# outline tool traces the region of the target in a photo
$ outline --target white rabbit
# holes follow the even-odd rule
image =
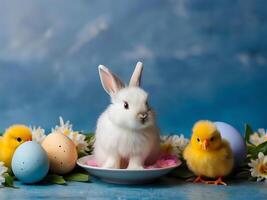
[[[142,169],[145,164],[153,164],[157,159],[160,153],[160,132],[156,124],[154,111],[148,106],[148,95],[144,90],[139,87],[140,83],[143,66],[142,62],[138,62],[130,80],[129,86],[126,87],[121,80],[108,69],[102,65],[99,66],[99,74],[104,89],[111,96],[111,103],[101,115],[97,121],[96,136],[94,147],[94,153],[96,161],[104,168],[123,168],[127,166],[127,169]],[[121,166],[126,164],[126,166]]]

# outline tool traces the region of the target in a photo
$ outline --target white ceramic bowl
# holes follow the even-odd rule
[[[95,176],[106,182],[118,184],[143,184],[148,183],[168,173],[172,170],[177,167],[181,164],[181,162],[177,162],[177,164],[173,166],[164,168],[148,169],[137,170],[119,169],[111,169],[96,167],[90,166],[86,164],[89,160],[94,160],[93,155],[88,155],[90,156],[85,156],[78,159],[77,164],[81,167],[88,171],[90,174]]]

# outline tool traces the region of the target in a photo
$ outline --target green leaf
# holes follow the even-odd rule
[[[88,133],[84,133],[86,136],[86,140],[91,141],[89,140],[93,139],[94,135],[94,133],[90,133],[92,132]]]
[[[192,177],[195,175],[191,172],[186,170],[181,169],[179,170],[176,171],[176,170],[171,173],[170,175],[178,178],[187,179]]]
[[[69,174],[64,177],[65,179],[65,180],[69,181],[84,182],[88,182],[90,178],[88,174],[80,173],[72,173],[70,174]]]
[[[14,187],[14,177],[9,175],[10,174],[6,173],[4,175],[5,181],[4,186],[9,187]]]
[[[193,177],[194,175],[186,166],[185,164],[183,165],[177,169],[173,171],[172,171],[170,175],[178,178],[187,179]]]
[[[85,153],[88,155],[92,154],[93,150],[93,146],[95,139],[95,134],[93,133],[87,133],[86,135],[86,139],[85,139],[88,145],[88,149],[90,149]]]
[[[242,171],[236,174],[235,177],[235,178],[242,179],[249,179],[251,176],[250,171],[246,170],[244,171]]]
[[[246,124],[245,125],[245,141],[250,144],[252,143],[249,142],[250,136],[251,135],[253,134],[253,130],[250,125]]]
[[[251,181],[257,181],[257,178],[255,177],[249,177],[248,180]]]
[[[256,146],[253,146],[249,144],[247,146],[247,150],[248,154],[251,154],[251,152],[255,151]]]
[[[88,154],[89,153],[78,152],[78,158],[80,158],[84,156],[87,156]]]
[[[64,177],[59,175],[53,174],[51,174],[47,176],[45,180],[51,183],[62,185],[66,184],[66,182],[64,178],[62,178]]]
[[[267,153],[267,141],[259,145],[252,149],[251,148],[249,153],[253,156],[251,157],[255,158],[257,157],[259,152],[261,152],[266,155]]]

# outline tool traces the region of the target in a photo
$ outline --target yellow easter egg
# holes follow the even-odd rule
[[[73,170],[74,166],[75,167],[78,155],[77,152],[76,147],[72,140],[67,137],[66,135],[59,133],[51,133],[46,137],[42,143],[42,147],[44,148],[47,153],[49,159],[50,165],[50,171],[57,174],[65,174]]]

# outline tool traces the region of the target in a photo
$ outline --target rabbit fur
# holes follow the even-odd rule
[[[99,66],[99,73],[102,85],[105,90],[111,97],[111,103],[100,116],[97,121],[96,134],[96,139],[94,145],[94,155],[97,162],[104,168],[118,168],[137,169],[142,169],[145,164],[153,164],[158,158],[160,151],[160,131],[156,124],[155,112],[149,107],[148,100],[148,95],[144,90],[140,88],[141,77],[143,66],[141,62],[138,62],[132,75],[129,86],[125,86],[123,82],[114,74],[109,69],[102,65]]]

